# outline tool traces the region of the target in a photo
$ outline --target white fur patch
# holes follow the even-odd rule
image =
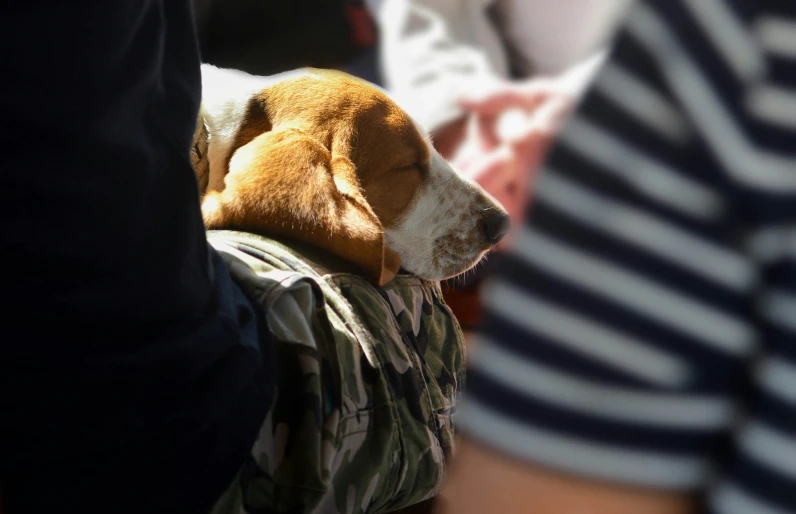
[[[223,178],[226,174],[224,167],[228,161],[235,138],[243,122],[247,107],[252,97],[264,89],[284,80],[310,75],[309,70],[300,69],[270,76],[256,76],[237,70],[219,68],[204,63],[201,68],[202,78],[202,100],[200,114],[206,121],[210,135],[208,154],[210,173],[208,190],[223,190]]]
[[[457,172],[434,148],[429,138],[425,137],[430,154],[429,176],[400,222],[385,231],[387,245],[401,257],[404,269],[421,277],[432,280],[440,280],[463,273],[477,264],[489,248],[480,230],[481,213],[486,210],[502,210],[501,205],[475,183]],[[426,131],[416,125],[422,136],[427,136]]]

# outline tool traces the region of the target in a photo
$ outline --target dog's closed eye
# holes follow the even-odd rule
[[[418,171],[422,174],[427,173],[429,168],[428,164],[424,164],[420,162],[416,162],[414,163],[396,168],[396,171],[405,172],[414,172]]]

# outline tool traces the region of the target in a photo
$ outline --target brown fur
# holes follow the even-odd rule
[[[400,258],[384,245],[384,229],[399,221],[428,175],[429,155],[428,147],[409,117],[383,93],[361,81],[342,73],[312,70],[313,75],[281,82],[264,90],[251,100],[244,125],[239,129],[224,178],[211,176],[202,207],[207,229],[240,229],[268,235],[294,237],[326,249],[362,267],[368,276],[381,285],[392,279],[400,267]]]

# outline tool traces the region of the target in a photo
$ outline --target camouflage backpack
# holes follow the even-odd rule
[[[438,284],[402,273],[384,287],[374,286],[340,259],[303,244],[276,240],[238,232],[210,231],[209,242],[223,255],[235,280],[264,309],[277,353],[277,395],[248,459],[236,479],[216,505],[212,513],[378,513],[398,510],[435,496],[444,476],[446,460],[453,449],[452,411],[464,377],[464,349],[461,329],[443,299]]]

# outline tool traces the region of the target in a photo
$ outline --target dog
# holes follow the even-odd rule
[[[203,65],[203,96],[192,155],[201,197],[201,208],[211,242],[227,261],[233,277],[251,297],[262,304],[278,354],[277,396],[248,462],[213,512],[389,512],[418,506],[435,495],[444,478],[445,462],[454,449],[451,415],[465,373],[462,331],[442,297],[438,281],[461,274],[474,266],[508,231],[508,215],[499,203],[476,184],[460,175],[433,149],[430,136],[381,89],[339,71],[308,69],[265,78]]]
[[[207,184],[201,208],[208,229],[231,228],[304,239],[360,265],[380,286],[389,281],[400,267],[424,279],[441,280],[461,274],[476,265],[488,250],[502,239],[509,229],[508,215],[499,203],[475,183],[456,172],[434,149],[430,136],[383,91],[343,73],[314,69],[263,78],[204,65],[202,69],[203,96],[201,117],[206,121],[209,134],[207,176],[199,179]]]

